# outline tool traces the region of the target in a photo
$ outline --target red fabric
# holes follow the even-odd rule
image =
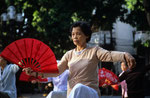
[[[100,69],[99,70],[99,87],[100,87],[105,84],[107,85],[111,85],[116,84],[119,82],[119,78],[111,71],[107,69],[103,68],[102,68]]]
[[[23,39],[17,40],[8,45],[2,52],[1,55],[3,57],[9,61],[18,65],[23,68],[27,67],[31,67],[33,71],[39,72],[52,73],[57,73],[58,71],[57,64],[55,56],[53,52],[50,48],[50,47],[45,44],[42,42],[36,39],[30,38],[25,38]],[[18,64],[18,62],[21,62],[21,64]]]
[[[117,91],[119,90],[119,88],[118,84],[113,84],[115,85],[111,85],[112,88]]]
[[[33,80],[35,80],[41,82],[48,82],[48,79],[46,78],[42,78],[38,76],[39,77],[35,77],[27,75],[25,72],[22,72],[19,78],[20,81],[31,82]]]

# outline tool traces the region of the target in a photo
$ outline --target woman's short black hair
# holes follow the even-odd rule
[[[72,32],[72,29],[75,27],[80,27],[83,33],[87,36],[89,37],[87,38],[86,42],[90,41],[92,32],[90,26],[91,25],[87,22],[82,21],[78,21],[78,22],[73,23],[70,29],[70,32]]]

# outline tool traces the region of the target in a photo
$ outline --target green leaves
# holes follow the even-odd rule
[[[29,1],[27,1],[23,4],[23,8],[22,6],[23,10],[24,10],[28,8],[31,8],[33,6],[27,2]]]
[[[124,0],[126,1],[126,5],[128,9],[133,10],[135,10],[137,8],[143,10],[144,10],[143,7],[138,4],[139,3],[141,3],[142,5],[143,1],[144,0]],[[139,7],[136,6],[137,4],[138,6]]]
[[[53,50],[56,55],[56,57],[61,58],[65,51],[66,51],[74,47],[69,37],[70,34],[69,29],[71,24],[76,21],[84,20],[90,22],[92,26],[96,27],[95,30],[101,28],[101,30],[112,30],[113,26],[112,26],[115,21],[116,23],[116,19],[119,18],[123,21],[131,24],[139,29],[144,28],[142,29],[147,29],[147,25],[145,25],[146,18],[142,16],[144,16],[144,11],[142,5],[142,0],[139,1],[135,0],[125,0],[127,1],[121,0],[85,0],[87,1],[79,0],[28,0],[14,0],[14,4],[17,10],[18,11],[23,12],[25,16],[24,17],[26,21],[23,28],[26,28],[26,32],[24,37],[31,37],[36,38],[43,41],[49,45]],[[124,18],[124,14],[127,13],[127,9],[122,5],[126,5],[129,7],[128,8],[132,9],[130,14],[127,14],[127,18],[125,20]],[[0,12],[3,12],[6,6],[10,4],[9,0],[4,4],[3,0],[1,1],[4,6],[0,6],[1,7],[1,11]],[[92,13],[95,8],[95,12],[93,15]]]
[[[126,2],[126,6],[129,10],[127,14],[126,13],[126,17],[127,18],[121,17],[121,21],[125,22],[131,25],[132,25],[132,26],[137,28],[137,30],[144,30],[145,31],[150,30],[147,20],[145,10],[143,6],[143,0],[125,0]]]
[[[143,45],[145,47],[150,47],[150,40],[146,40],[145,44],[144,42]]]
[[[134,10],[134,6],[137,2],[137,0],[125,0],[126,2],[127,9],[128,7],[130,10]]]

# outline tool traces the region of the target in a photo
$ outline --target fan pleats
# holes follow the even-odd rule
[[[13,42],[4,49],[1,54],[4,58],[13,63],[17,64],[21,67],[23,68],[27,67],[31,67],[34,71],[37,71],[49,73],[53,72],[54,73],[58,72],[56,59],[54,54],[52,50],[51,50],[49,46],[48,46],[42,42],[36,39],[30,38],[25,38],[23,39],[17,40]]]

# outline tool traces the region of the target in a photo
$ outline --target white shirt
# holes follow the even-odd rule
[[[56,77],[48,77],[48,82],[53,82],[54,87],[53,91],[66,91],[67,89],[67,82],[68,78],[69,70],[64,71],[61,75],[60,75]]]
[[[3,71],[3,73],[1,67],[0,68],[0,92],[4,92],[8,94],[10,97],[11,98],[17,98],[16,83],[16,75],[15,77],[16,72],[20,69],[19,68],[16,64],[8,64],[10,65],[6,65]]]

